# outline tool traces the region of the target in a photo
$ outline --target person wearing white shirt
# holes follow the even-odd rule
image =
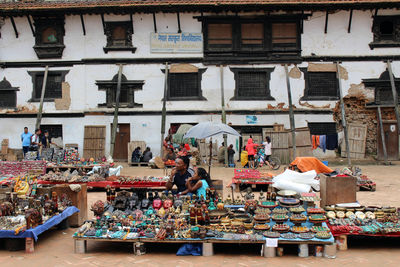
[[[269,136],[268,135],[265,139],[267,140],[264,142],[263,143],[265,155],[265,161],[271,168],[269,161],[269,159],[272,153],[271,150],[271,140]]]

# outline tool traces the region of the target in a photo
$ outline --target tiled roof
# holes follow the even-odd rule
[[[39,1],[33,0],[21,0],[17,1],[5,0],[0,0],[0,11],[23,11],[34,10],[38,11],[43,10],[73,10],[85,8],[85,9],[108,8],[136,8],[140,9],[156,7],[161,8],[182,8],[186,7],[190,8],[209,7],[230,7],[234,6],[238,7],[243,6],[256,6],[260,7],[279,6],[310,6],[335,5],[340,6],[361,5],[396,5],[400,4],[400,0],[144,0],[140,1],[136,0],[77,0],[43,0]]]

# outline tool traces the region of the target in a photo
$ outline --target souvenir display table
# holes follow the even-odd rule
[[[235,169],[234,172],[234,177],[233,177],[231,182],[226,186],[229,187],[236,188],[236,191],[239,191],[241,186],[242,187],[255,186],[260,185],[265,186],[265,191],[267,191],[270,184],[273,184],[272,180],[273,176],[271,174],[267,173],[262,173],[257,170],[251,169]]]
[[[70,184],[79,184],[83,183],[87,184],[88,187],[97,188],[105,188],[109,187],[118,188],[161,188],[161,187],[165,188],[166,181],[145,181],[125,182],[123,183],[115,181],[96,181],[94,182],[73,182]],[[64,182],[48,181],[44,181],[40,180],[39,179],[38,184],[48,185],[61,184],[69,184]]]
[[[5,176],[7,175],[16,176],[28,174],[33,172],[37,174],[44,174],[46,171],[46,162],[44,161],[27,161],[23,160],[25,161],[0,161],[0,176]]]
[[[333,244],[334,240],[325,222],[325,210],[317,208],[305,208],[299,199],[293,198],[286,198],[276,199],[276,194],[270,194],[255,201],[254,195],[249,192],[240,200],[233,201],[228,198],[224,202],[214,190],[207,190],[207,199],[202,198],[182,196],[174,196],[170,194],[149,193],[142,198],[134,193],[123,191],[111,195],[107,194],[107,202],[98,201],[92,205],[91,209],[96,217],[92,220],[88,221],[74,234],[75,248],[75,253],[86,253],[86,241],[118,241],[134,243],[134,247],[142,243],[154,242],[161,243],[203,243],[203,251],[212,254],[212,243],[255,243],[264,244],[266,249],[269,239],[277,240],[277,244],[296,244],[301,245],[308,244],[329,245]]]

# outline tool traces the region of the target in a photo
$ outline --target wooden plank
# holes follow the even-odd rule
[[[366,137],[367,127],[366,125],[356,124],[353,123],[348,125],[349,139],[350,158],[361,159],[365,157],[366,141]],[[342,151],[341,155],[342,157],[346,157],[346,146],[342,143],[341,147]]]

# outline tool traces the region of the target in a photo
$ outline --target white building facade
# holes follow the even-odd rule
[[[21,148],[20,135],[26,125],[32,132],[35,125],[45,67],[49,69],[43,113],[42,126],[60,128],[64,143],[77,143],[82,154],[84,149],[85,126],[105,126],[105,154],[109,151],[119,64],[123,64],[121,102],[118,119],[119,124],[129,125],[130,140],[144,140],[156,155],[159,151],[166,62],[169,69],[167,100],[166,130],[176,124],[209,121],[221,121],[221,83],[223,87],[227,122],[244,133],[256,133],[279,123],[290,129],[286,78],[284,64],[288,64],[296,127],[306,127],[313,123],[335,125],[333,110],[339,99],[336,75],[336,62],[340,62],[344,97],[353,89],[369,92],[363,85],[363,79],[378,79],[386,69],[386,60],[392,60],[393,75],[400,78],[400,9],[400,1],[386,5],[363,0],[359,6],[346,5],[339,1],[337,6],[325,4],[314,6],[301,5],[301,1],[295,6],[263,5],[221,6],[214,8],[208,5],[183,7],[178,1],[167,8],[148,1],[123,8],[116,3],[114,7],[101,6],[93,7],[89,0],[86,8],[64,7],[52,1],[35,4],[5,1],[0,4],[0,12],[4,12],[0,32],[0,80],[5,79],[11,85],[0,91],[4,100],[0,102],[0,139],[9,138],[11,148]],[[229,137],[228,143],[237,144],[236,138]],[[54,12],[47,11],[49,6],[55,7]]]

